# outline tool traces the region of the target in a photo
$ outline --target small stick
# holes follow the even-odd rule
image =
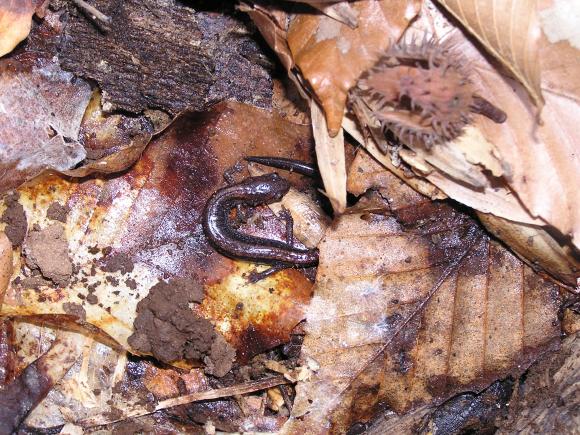
[[[102,414],[93,416],[82,420],[77,423],[85,428],[95,426],[103,425],[125,420],[132,417],[138,417],[150,414],[163,409],[194,402],[234,396],[250,393],[290,383],[284,376],[277,376],[273,377],[244,383],[228,387],[192,393],[177,397],[159,401],[154,408],[148,408],[142,405],[129,405],[123,411],[123,415],[119,417],[113,417],[108,414]]]
[[[84,12],[89,15],[90,18],[94,21],[99,21],[102,23],[107,25],[111,23],[112,19],[108,16],[101,12],[96,8],[83,0],[72,0],[75,5]]]

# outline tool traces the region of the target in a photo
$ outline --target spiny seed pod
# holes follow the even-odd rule
[[[401,142],[411,145],[419,143],[430,149],[434,145],[455,139],[462,133],[463,129],[472,119],[472,113],[482,113],[497,122],[503,122],[506,114],[475,94],[475,87],[469,77],[469,71],[463,64],[462,59],[446,45],[437,43],[432,39],[421,43],[412,42],[399,44],[393,47],[379,60],[375,66],[361,76],[352,94],[354,98],[363,98],[385,130],[391,130]]]

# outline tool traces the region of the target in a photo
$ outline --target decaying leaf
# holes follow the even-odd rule
[[[541,35],[541,30],[538,18],[537,2],[533,0],[514,0],[498,2],[490,0],[483,1],[475,0],[464,1],[452,0],[438,0],[447,10],[455,16],[468,31],[480,41],[483,46],[507,68],[521,82],[540,110],[544,104],[541,87],[541,71],[538,57]]]
[[[324,110],[330,136],[334,137],[339,133],[347,98],[347,93],[355,83],[361,73],[373,65],[385,49],[398,39],[420,9],[421,1],[409,0],[392,1],[365,0],[351,3],[351,7],[358,20],[358,25],[355,30],[330,17],[317,14],[296,14],[288,27],[287,40],[295,63],[314,91]]]
[[[161,368],[151,361],[128,358],[126,353],[109,347],[84,335],[69,333],[71,338],[81,340],[79,348],[62,355],[72,357],[76,350],[76,361],[53,387],[50,392],[31,412],[19,429],[35,432],[66,424],[88,433],[102,429],[93,427],[102,424],[110,424],[105,429],[124,433],[131,427],[138,427],[147,432],[148,418],[133,420],[131,416],[144,416],[159,409],[154,416],[157,430],[161,427],[173,433],[183,433],[197,423],[203,423],[205,419],[213,419],[218,430],[234,432],[243,427],[253,427],[262,431],[276,431],[285,420],[279,416],[264,416],[256,409],[243,415],[230,396],[256,391],[288,381],[276,376],[260,380],[231,385],[225,388],[212,388],[212,384],[201,369],[182,370],[169,367]],[[27,364],[48,351],[50,358],[51,347],[63,348],[53,330],[21,321],[14,321],[15,336],[13,341],[18,360],[24,360],[26,364],[18,368],[17,376],[25,369]],[[216,418],[222,412],[227,412],[230,418],[223,420]],[[2,349],[11,344],[0,341]],[[175,426],[176,417],[183,424]],[[197,405],[196,400],[206,400]],[[178,406],[188,403],[188,407]],[[206,406],[212,404],[214,409]]]
[[[125,114],[108,114],[103,112],[101,104],[101,93],[94,92],[84,115],[80,130],[80,140],[86,152],[86,157],[81,167],[61,172],[67,175],[78,177],[83,177],[95,173],[105,174],[121,172],[129,167],[138,159],[149,142],[153,134],[163,129],[167,125],[156,125],[145,115],[131,117]],[[165,119],[163,123],[168,123],[170,119]]]
[[[246,155],[291,155],[307,161],[311,147],[309,127],[296,125],[252,107],[234,103],[226,103],[205,114],[186,112],[151,143],[137,164],[120,176],[108,179],[92,179],[76,182],[53,175],[46,175],[18,189],[19,203],[24,206],[28,231],[22,256],[1,314],[24,316],[60,315],[59,319],[74,318],[83,325],[92,325],[112,337],[122,348],[137,351],[128,345],[140,301],[163,279],[175,290],[176,280],[182,277],[205,286],[205,301],[195,305],[197,315],[210,319],[219,333],[238,350],[238,360],[241,361],[289,339],[289,333],[303,317],[303,311],[310,298],[311,283],[297,270],[283,271],[252,285],[244,277],[256,267],[244,262],[231,260],[216,253],[203,234],[201,215],[207,199],[222,183],[222,174]],[[264,209],[264,237],[284,237],[284,224]],[[50,213],[55,208],[62,212]]]
[[[2,0],[0,3],[0,57],[12,51],[16,46],[19,43],[27,37],[30,31],[32,19],[36,6],[34,0]]]
[[[0,193],[15,187],[46,169],[68,170],[85,158],[85,150],[77,140],[82,117],[91,95],[91,90],[89,84],[63,71],[51,60],[45,61],[37,65],[28,65],[14,59],[2,59],[0,63],[0,106],[4,108],[0,113]]]
[[[0,232],[0,308],[2,305],[5,291],[9,284],[9,282],[13,272],[12,255],[12,245],[5,233]]]
[[[580,276],[580,260],[579,255],[570,249],[569,245],[560,243],[542,227],[517,223],[494,216],[490,214],[478,213],[479,218],[489,232],[504,242],[525,261],[538,271],[544,270],[563,283],[566,283],[571,291],[578,291],[577,280]]]
[[[490,240],[472,219],[444,204],[427,202],[392,176],[390,188],[380,194],[390,205],[390,214],[344,214],[329,231],[320,246],[320,260],[314,297],[306,315],[306,334],[301,358],[311,358],[319,363],[320,369],[310,381],[298,385],[292,420],[286,425],[287,433],[345,433],[353,422],[369,420],[381,402],[400,414],[423,403],[437,403],[460,391],[480,389],[499,377],[520,372],[545,350],[557,345],[560,333],[558,315],[559,299],[557,286],[543,279],[500,245]],[[355,167],[351,167],[350,176],[365,176]]]
[[[82,335],[66,331],[60,331],[50,349],[33,363],[26,367],[18,377],[4,387],[0,396],[0,420],[2,424],[0,428],[0,433],[9,434],[17,430],[30,411],[42,400],[55,384],[59,382],[80,355],[83,344],[88,338]]]

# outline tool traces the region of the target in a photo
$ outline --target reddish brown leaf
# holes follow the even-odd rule
[[[355,30],[330,17],[318,14],[299,14],[294,17],[288,29],[287,38],[294,62],[300,68],[300,72],[309,83],[322,105],[327,119],[328,129],[331,136],[336,136],[340,128],[348,92],[362,72],[373,65],[386,48],[399,38],[409,23],[419,11],[421,2],[417,1],[400,0],[394,1],[365,0],[350,4],[358,18],[358,26]]]

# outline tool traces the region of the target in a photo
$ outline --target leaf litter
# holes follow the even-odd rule
[[[228,103],[203,114],[183,113],[152,143],[136,166],[118,177],[89,179],[77,183],[49,174],[19,189],[20,197],[12,201],[25,209],[27,242],[15,251],[17,276],[9,288],[2,314],[28,316],[28,321],[51,320],[57,328],[77,324],[111,347],[104,354],[117,361],[106,389],[116,383],[125,393],[115,395],[114,405],[105,401],[86,370],[106,345],[81,338],[70,358],[83,353],[72,371],[54,371],[47,386],[67,378],[54,389],[71,401],[65,404],[49,396],[31,415],[26,422],[45,427],[50,419],[84,425],[106,424],[196,400],[215,399],[276,386],[287,382],[281,377],[217,388],[202,370],[178,360],[173,363],[189,370],[186,374],[170,367],[162,370],[140,359],[136,367],[120,348],[136,351],[127,344],[139,299],[143,301],[152,284],[185,276],[205,285],[206,299],[193,311],[212,321],[217,331],[237,350],[237,360],[243,364],[256,354],[291,339],[291,329],[305,317],[302,362],[318,372],[299,379],[292,415],[283,432],[346,432],[387,406],[399,413],[438,404],[462,390],[481,390],[498,378],[518,375],[542,353],[559,347],[559,286],[539,275],[483,232],[471,215],[449,203],[430,202],[402,184],[361,151],[346,177],[342,126],[388,168],[431,198],[457,197],[472,207],[501,215],[506,222],[485,221],[492,234],[523,232],[508,242],[539,271],[538,263],[570,287],[577,275],[577,264],[569,248],[560,244],[540,226],[549,221],[565,234],[573,234],[573,213],[566,205],[559,214],[534,202],[535,189],[524,186],[504,157],[512,153],[496,143],[497,132],[481,123],[466,129],[466,136],[428,152],[420,148],[379,150],[375,139],[343,117],[345,94],[365,67],[345,75],[335,74],[352,59],[339,57],[334,69],[309,69],[307,59],[317,53],[319,40],[300,48],[296,38],[288,43],[286,31],[306,40],[323,29],[335,31],[327,48],[332,53],[368,24],[357,8],[384,7],[384,1],[314,5],[327,16],[299,13],[295,16],[260,6],[245,5],[289,71],[296,64],[303,75],[290,71],[294,81],[309,80],[325,111],[312,112],[317,152],[327,192],[335,211],[346,211],[346,190],[363,196],[357,206],[335,220],[321,243],[321,260],[312,301],[310,285],[295,271],[280,273],[278,279],[250,288],[241,280],[249,270],[247,265],[217,257],[204,245],[202,233],[184,230],[211,189],[188,190],[195,177],[215,190],[220,174],[240,157],[255,149],[273,150],[265,141],[272,136],[287,143],[275,151],[287,157],[297,145],[298,155],[309,158],[303,127],[268,120],[251,109]],[[105,141],[82,144],[96,159],[70,175],[123,170],[139,157],[154,132],[162,131],[169,120],[160,113],[145,117],[101,113],[94,95],[88,129],[104,128]],[[28,246],[36,234],[51,229],[65,235],[74,265],[67,281],[44,272],[33,259],[23,268],[21,252],[34,259]],[[275,412],[286,400],[282,386],[262,396],[240,396],[237,403],[247,417],[219,424],[234,431],[250,423],[261,430],[278,430],[287,418],[283,415],[267,418],[263,413],[266,402]],[[512,59],[490,43],[538,102],[541,98],[533,84],[539,76],[520,61],[536,54],[519,50]],[[423,17],[438,31],[451,28],[428,1],[413,29],[424,31]],[[136,141],[127,145],[121,128],[107,141],[108,125],[118,126],[149,119],[149,125],[136,128]],[[395,41],[418,10],[419,2],[402,2],[392,16],[404,20]],[[566,102],[574,101],[574,88],[557,88],[563,69],[543,77],[555,94],[564,89]],[[217,412],[202,403],[190,406],[210,429]],[[499,88],[495,66],[488,63],[480,75],[491,89]],[[325,90],[316,83],[321,79],[348,78]],[[541,239],[539,253],[525,247],[524,238]],[[392,41],[386,39],[387,46],[368,52],[369,66]],[[37,334],[35,325],[19,322],[23,334]],[[281,237],[275,224],[265,231],[268,237]],[[84,402],[92,404],[77,415],[70,411]],[[265,365],[296,380],[273,362]],[[525,94],[517,93],[526,108],[532,107]],[[40,350],[29,349],[26,358],[32,361]],[[139,422],[142,430],[152,423],[145,416]],[[145,389],[129,382],[139,372],[137,376]],[[503,101],[503,96],[486,95],[492,102]],[[191,155],[191,147],[201,146],[201,154]],[[123,299],[131,308],[114,308]],[[183,417],[182,407],[168,411]],[[527,226],[512,227],[513,218]],[[11,414],[22,418],[30,409]],[[574,203],[564,191],[563,202]],[[0,361],[11,354],[1,350]],[[319,228],[309,237],[321,237]],[[521,202],[510,197],[515,190]],[[564,147],[574,145],[564,137]],[[540,173],[533,183],[545,180]],[[50,184],[52,193],[42,191]]]

